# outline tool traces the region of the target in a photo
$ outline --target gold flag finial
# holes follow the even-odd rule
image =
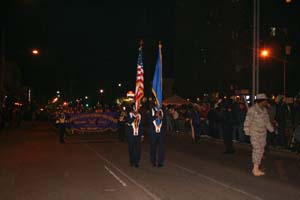
[[[140,49],[143,48],[144,43],[142,39],[140,41],[140,48],[139,46]]]
[[[158,45],[161,50],[162,47],[162,42],[163,41],[159,40],[159,45]]]

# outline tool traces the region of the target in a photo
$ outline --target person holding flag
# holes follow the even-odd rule
[[[143,98],[144,94],[144,75],[142,57],[142,41],[140,44],[138,60],[137,65],[136,88],[135,89],[135,104],[131,110],[130,109],[129,114],[126,120],[126,129],[128,137],[128,145],[129,155],[130,165],[132,166],[139,167],[139,163],[141,158],[141,143],[143,139],[143,132],[141,120],[141,114],[139,113],[139,109],[141,105],[141,99]]]
[[[153,80],[152,85],[152,91],[155,98],[155,102],[150,105],[150,109],[148,112],[148,131],[150,139],[150,160],[153,167],[162,167],[164,164],[165,150],[165,146],[164,142],[165,140],[166,122],[166,116],[163,111],[162,104],[162,57],[161,50],[162,46],[159,42],[159,50],[157,62]]]

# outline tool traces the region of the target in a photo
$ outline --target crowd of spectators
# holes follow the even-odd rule
[[[249,105],[245,101],[229,99],[222,99],[214,103],[207,102],[199,103],[192,103],[181,105],[170,105],[166,106],[167,113],[168,133],[181,134],[191,133],[192,131],[191,121],[193,112],[197,113],[198,118],[196,125],[199,129],[200,137],[209,137],[223,139],[230,134],[230,137],[234,142],[249,143],[249,137],[244,134],[243,125]],[[288,149],[294,149],[300,141],[296,142],[299,136],[300,116],[300,96],[295,98],[295,102],[291,103],[286,102],[284,96],[278,96],[273,99],[269,99],[268,108],[269,117],[276,131],[275,134],[268,133],[267,141],[269,146]],[[229,123],[232,127],[232,129],[225,129]],[[230,115],[228,115],[228,109],[230,109]]]

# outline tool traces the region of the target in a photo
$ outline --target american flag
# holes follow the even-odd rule
[[[136,86],[135,91],[135,110],[138,111],[140,107],[141,103],[141,99],[143,98],[144,94],[144,72],[143,68],[142,53],[142,46],[140,46],[139,51],[137,66]]]

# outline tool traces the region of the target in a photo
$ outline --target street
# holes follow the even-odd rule
[[[66,138],[66,144],[59,144],[57,133],[46,122],[38,122],[34,125],[26,124],[19,128],[6,129],[0,132],[0,200],[90,200],[109,199],[135,200],[160,199],[190,199],[217,200],[221,199],[236,200],[263,200],[300,199],[300,155],[289,152],[270,152],[266,154],[263,164],[267,175],[263,177],[254,177],[251,173],[251,150],[249,145],[234,144],[237,151],[234,155],[226,155],[222,153],[224,149],[222,142],[202,137],[199,144],[194,144],[188,134],[175,135],[168,134],[166,138],[166,159],[165,166],[161,168],[153,167],[149,160],[149,144],[146,136],[142,148],[142,159],[139,168],[131,167],[128,160],[127,143],[118,141],[116,133],[107,133],[84,135],[73,135]]]

